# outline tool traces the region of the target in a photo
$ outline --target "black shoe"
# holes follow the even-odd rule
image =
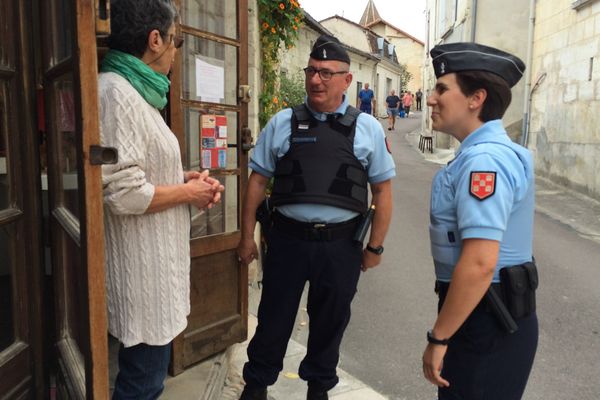
[[[391,131],[393,129],[390,127],[388,127],[388,131]]]
[[[253,387],[245,386],[243,391],[239,399],[240,400],[267,400],[267,391],[266,387]]]
[[[326,390],[322,390],[322,389],[309,386],[308,388],[307,395],[307,400],[328,400],[328,395]]]

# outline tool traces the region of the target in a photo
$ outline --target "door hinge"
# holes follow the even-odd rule
[[[238,89],[238,98],[239,98],[241,102],[248,103],[250,102],[252,93],[251,88],[249,85],[240,85]]]

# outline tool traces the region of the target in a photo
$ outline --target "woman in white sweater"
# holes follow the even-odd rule
[[[189,310],[189,263],[190,204],[202,210],[219,201],[223,186],[205,172],[183,171],[178,141],[158,112],[165,107],[170,83],[167,77],[177,50],[184,40],[175,35],[177,12],[171,0],[112,0],[111,5],[111,35],[109,39],[110,50],[103,60],[99,80],[99,96],[102,145],[117,147],[119,155],[118,164],[103,166],[103,179],[105,214],[107,301],[110,333],[121,342],[119,353],[119,370],[112,399],[156,399],[161,394],[170,357],[171,341],[186,327]]]

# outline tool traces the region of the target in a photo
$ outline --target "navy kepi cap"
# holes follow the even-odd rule
[[[438,45],[431,49],[430,53],[436,77],[439,77],[449,73],[464,71],[485,71],[493,73],[501,77],[512,87],[519,81],[525,70],[525,65],[522,60],[513,55],[498,49],[476,43],[466,42],[460,42],[458,43],[450,43]]]
[[[341,61],[350,64],[350,59],[347,52],[338,39],[330,35],[322,34],[317,40],[314,45],[310,54],[311,58],[324,61],[335,60]]]

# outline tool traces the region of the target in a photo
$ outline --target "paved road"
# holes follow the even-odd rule
[[[439,166],[425,161],[405,139],[406,133],[413,131],[420,126],[419,112],[407,119],[397,120],[395,132],[386,131],[396,165],[397,177],[393,183],[394,199],[394,211],[389,233],[386,239],[383,263],[375,269],[363,274],[353,306],[353,315],[342,345],[342,354],[340,366],[391,399],[404,399],[411,400],[435,398],[435,389],[422,378],[420,359],[425,341],[425,333],[432,325],[436,311],[436,300],[433,291],[433,273],[428,238],[428,215],[430,182]],[[388,124],[382,120],[384,127]]]
[[[388,134],[396,163],[398,176],[394,183],[395,208],[390,232],[386,240],[385,258],[382,265],[362,276],[353,306],[353,315],[342,345],[341,367],[391,399],[434,400],[436,390],[422,378],[420,359],[425,342],[425,333],[434,321],[436,301],[433,291],[433,270],[429,250],[427,226],[430,182],[439,165],[428,162],[408,143],[405,133],[418,127],[419,119],[401,119],[394,133]],[[581,235],[557,219],[567,223],[587,215],[582,211],[587,208],[574,209],[568,199],[551,190],[538,191],[538,204],[543,202],[545,211],[554,210],[551,218],[540,212],[536,213],[534,249],[541,271],[541,285],[538,295],[540,322],[540,344],[533,372],[524,400],[597,400],[600,396],[600,387],[596,381],[600,373],[600,291],[597,286],[600,281],[600,242],[586,239],[600,233],[583,229]],[[592,221],[600,218],[597,207],[586,217]],[[571,209],[577,210],[577,215],[571,215]]]

